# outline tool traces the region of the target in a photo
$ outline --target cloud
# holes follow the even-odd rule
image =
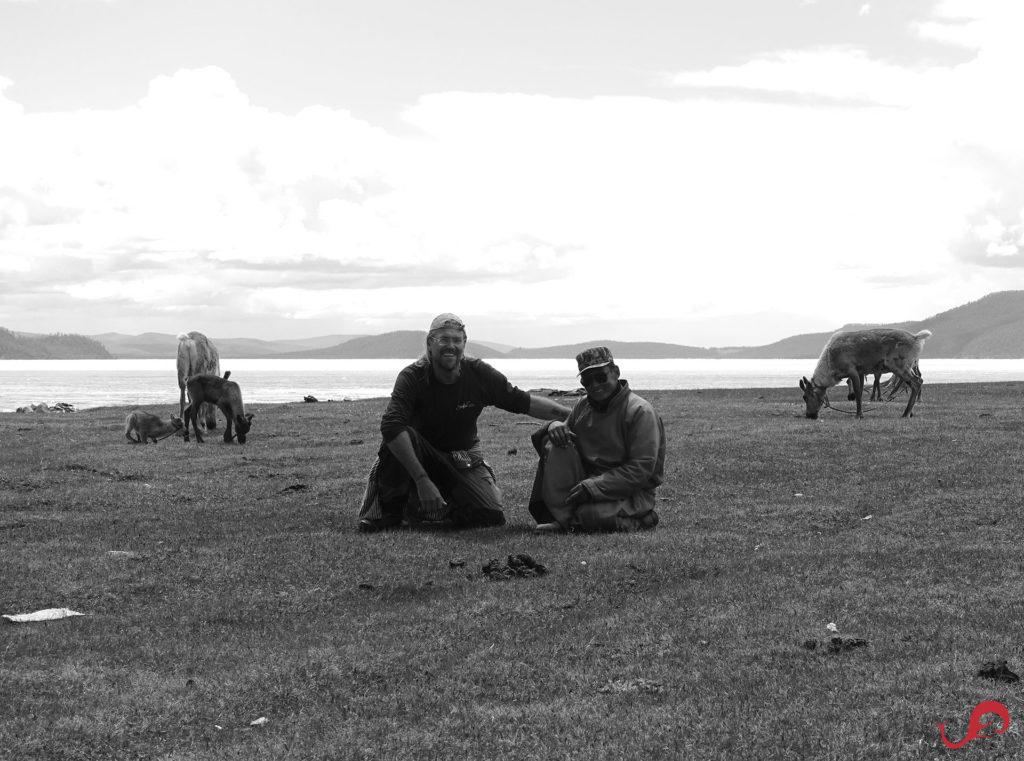
[[[948,82],[949,70],[938,67],[914,69],[871,58],[866,51],[847,45],[780,51],[740,65],[716,67],[708,71],[682,72],[668,79],[671,85],[678,87],[728,89],[755,98],[763,99],[768,95],[787,95],[809,97],[828,104],[847,102],[856,107],[909,107],[937,96]]]
[[[914,306],[949,296],[948,307],[966,298],[961,286],[1005,288],[991,272],[1019,266],[1021,239],[1021,104],[1006,83],[1022,64],[1009,16],[995,5],[944,3],[918,34],[968,50],[956,64],[898,64],[849,45],[773,51],[745,63],[676,73],[673,91],[652,90],[650,96],[572,98],[523,93],[437,92],[420,97],[403,112],[401,130],[386,131],[341,109],[312,106],[288,115],[254,104],[226,69],[210,67],[157,76],[134,105],[120,109],[34,113],[5,97],[11,82],[0,80],[0,282],[5,290],[0,325],[26,305],[21,289],[60,314],[116,303],[121,317],[199,314],[240,326],[281,315],[355,332],[407,319],[415,326],[446,308],[471,316],[502,315],[494,324],[519,328],[518,315],[560,326],[661,326],[663,340],[700,343],[669,332],[676,326],[713,325],[738,311],[833,315],[835,325],[857,320],[862,311],[879,320],[912,318]],[[834,283],[855,294],[857,316],[837,302]]]

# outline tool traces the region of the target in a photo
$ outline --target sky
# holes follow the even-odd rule
[[[212,337],[293,338],[425,330],[436,313],[457,312],[474,340],[532,347],[603,339],[708,346],[758,345],[846,324],[919,320],[997,291],[1024,288],[1024,106],[1017,74],[1024,69],[1024,2],[983,0],[632,0],[0,0],[0,327],[24,332],[85,334],[201,331]]]

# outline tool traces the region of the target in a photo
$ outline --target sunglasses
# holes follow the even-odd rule
[[[606,382],[609,376],[607,371],[603,370],[593,372],[585,373],[581,377],[581,382],[584,387],[592,384],[600,384]]]

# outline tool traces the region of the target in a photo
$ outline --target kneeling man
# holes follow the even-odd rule
[[[534,532],[594,531],[628,531],[653,528],[659,522],[655,507],[655,489],[663,482],[666,445],[663,421],[648,402],[631,391],[607,347],[594,347],[576,356],[581,382],[587,393],[575,406],[566,422],[553,421],[534,434],[533,442],[541,458],[539,463],[529,507],[531,514],[538,523]]]
[[[465,356],[467,337],[464,322],[454,314],[444,313],[433,319],[427,334],[425,356],[400,372],[381,421],[382,445],[370,474],[359,514],[359,531],[374,532],[401,525],[405,518],[411,523],[448,521],[455,527],[497,526],[505,524],[501,493],[490,467],[484,460],[476,423],[484,407],[491,406],[543,420],[564,420],[571,410],[545,397],[531,394],[512,385],[504,375],[482,360]]]

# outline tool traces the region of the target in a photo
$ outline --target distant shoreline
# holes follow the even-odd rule
[[[36,404],[70,403],[77,409],[127,406],[152,411],[179,413],[179,390],[175,365],[171,359],[147,360],[29,360],[0,363],[0,411],[11,411]],[[396,376],[409,360],[297,360],[293,361],[225,359],[221,363],[222,371],[230,371],[241,387],[246,406],[299,402],[308,396],[322,401],[387,398],[391,393]],[[816,360],[706,359],[653,360],[619,359],[623,376],[638,393],[655,390],[694,390],[786,388],[796,391],[800,378],[812,374]],[[1024,360],[921,360],[925,389],[937,383],[1024,381]],[[577,390],[576,363],[570,358],[543,360],[493,359],[489,361],[520,389],[553,389],[563,393]]]
[[[643,389],[637,392],[653,402],[659,397],[678,398],[688,396],[718,395],[730,398],[746,394],[757,394],[755,401],[770,401],[767,397],[775,397],[774,402],[791,402],[796,406],[802,406],[799,389],[794,387],[764,386],[722,388],[718,387],[678,389]],[[302,400],[270,402],[258,402],[247,405],[253,409],[268,410],[297,406],[314,408],[318,405],[333,408],[340,405],[383,404],[388,399],[389,395],[347,399],[318,399],[315,403]],[[116,410],[122,415],[141,406],[137,404],[106,404],[79,408],[73,401],[59,400],[74,407],[73,412],[64,412],[54,409],[47,413],[30,411],[0,410],[0,415],[17,415],[29,419],[36,416],[45,417],[90,413],[108,410]],[[932,387],[941,386],[945,389],[958,387],[969,388],[1001,386],[1024,386],[1024,380],[1006,380],[1002,381],[956,381],[931,383]],[[867,388],[864,400],[865,410],[900,407],[906,401],[906,395],[901,395],[883,402],[869,402],[867,398],[870,392]],[[556,397],[571,405],[583,395],[574,394],[572,389],[526,389],[531,393],[553,392]],[[837,408],[854,407],[844,395],[840,398],[834,398],[833,403]],[[930,385],[926,383],[922,400],[915,409],[918,414],[927,407],[927,389]],[[154,408],[172,406],[170,402],[150,406]]]

